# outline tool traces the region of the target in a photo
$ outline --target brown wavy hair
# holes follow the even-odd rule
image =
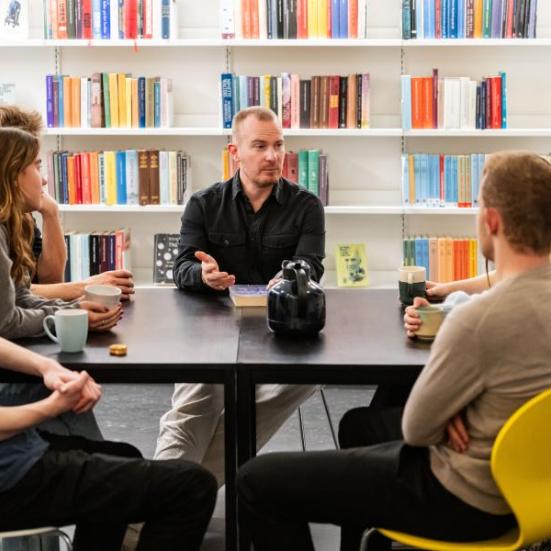
[[[23,195],[18,185],[18,178],[21,172],[35,161],[39,153],[39,142],[37,138],[28,132],[15,128],[0,128],[0,224],[4,224],[8,230],[9,254],[12,261],[11,276],[17,285],[23,282],[27,284],[35,273],[36,265],[31,246],[34,233],[32,218],[25,212]]]

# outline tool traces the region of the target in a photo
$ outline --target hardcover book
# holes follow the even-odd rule
[[[179,234],[174,234],[160,233],[154,235],[154,255],[153,282],[156,284],[173,284],[173,270],[174,262],[178,254],[178,248]]]

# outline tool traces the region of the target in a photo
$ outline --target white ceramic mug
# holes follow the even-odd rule
[[[88,331],[88,311],[80,309],[62,309],[57,311],[54,315],[49,315],[44,318],[43,325],[45,331],[49,338],[60,345],[62,352],[74,353],[83,351],[87,339]],[[55,335],[51,332],[49,320],[53,320],[55,329]]]
[[[85,286],[85,299],[89,301],[100,303],[110,309],[116,308],[120,302],[122,292],[120,288],[112,285],[96,284]]]
[[[436,335],[447,314],[447,310],[441,305],[431,305],[427,306],[416,308],[422,323],[419,329],[415,334],[419,339],[424,340],[432,341]]]

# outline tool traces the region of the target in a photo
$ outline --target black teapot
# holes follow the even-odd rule
[[[268,291],[268,328],[277,334],[292,335],[315,335],[324,328],[326,315],[325,295],[321,287],[311,279],[311,269],[307,262],[300,260],[296,261],[282,261],[282,279]]]

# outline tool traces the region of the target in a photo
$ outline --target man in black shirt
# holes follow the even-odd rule
[[[315,195],[281,177],[285,148],[280,124],[273,112],[261,107],[252,107],[238,113],[234,118],[232,143],[227,147],[240,169],[233,178],[195,193],[189,201],[182,218],[178,256],[174,268],[174,280],[179,288],[190,291],[221,293],[234,284],[270,284],[277,277],[282,261],[288,259],[302,259],[309,263],[313,277],[318,281],[323,273],[325,231],[323,206]],[[174,407],[162,418],[155,458],[164,459],[182,457],[202,463],[214,473],[220,484],[223,480],[223,390],[217,386],[202,384],[176,384],[172,402]],[[313,387],[284,385],[261,385],[257,390],[257,439],[259,448],[272,436],[298,405],[312,393]]]

